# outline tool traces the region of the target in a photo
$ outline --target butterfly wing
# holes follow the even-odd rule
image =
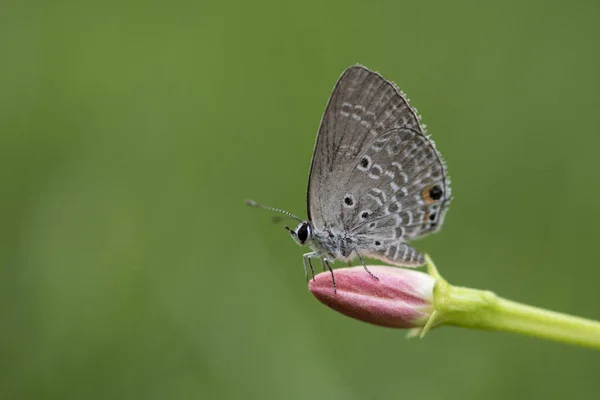
[[[451,196],[449,184],[444,164],[432,141],[425,135],[416,113],[392,83],[362,66],[352,66],[346,70],[335,86],[321,123],[313,156],[308,188],[308,206],[309,218],[317,229],[336,228],[357,239],[362,254],[398,265],[422,262],[422,256],[403,242],[439,229]]]
[[[363,253],[370,257],[377,258],[392,264],[406,266],[421,265],[425,262],[421,254],[404,243],[438,230],[441,226],[450,201],[451,192],[444,164],[432,141],[420,132],[412,129],[401,128],[391,130],[369,146],[361,156],[369,161],[369,168],[356,168],[346,185],[354,196],[360,199],[355,209],[347,206],[342,209],[341,217],[344,228],[350,236],[357,237]]]

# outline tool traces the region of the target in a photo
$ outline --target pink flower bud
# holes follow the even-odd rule
[[[309,289],[319,301],[344,315],[377,325],[398,328],[410,328],[423,327],[433,312],[433,296],[434,278],[423,272],[394,267],[378,266],[368,266],[369,270],[376,276],[378,280],[369,275],[362,266],[334,270],[337,292],[334,292],[330,272],[322,272],[309,282]]]

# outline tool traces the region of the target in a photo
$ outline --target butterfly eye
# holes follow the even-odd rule
[[[310,234],[310,229],[309,224],[305,222],[306,223],[302,223],[296,231],[297,236],[300,243],[304,244],[307,240]]]

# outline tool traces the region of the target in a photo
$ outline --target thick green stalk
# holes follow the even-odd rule
[[[437,279],[434,291],[434,313],[421,333],[422,336],[431,328],[441,325],[451,325],[469,328],[511,332],[571,344],[589,347],[600,350],[600,322],[546,310],[522,304],[502,298],[489,291],[453,286],[449,284],[442,278],[429,259],[429,273]]]

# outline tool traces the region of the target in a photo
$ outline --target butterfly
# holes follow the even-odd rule
[[[415,109],[411,108],[405,95],[390,81],[361,65],[354,65],[345,70],[333,89],[319,128],[309,175],[307,195],[308,220],[302,220],[289,212],[261,205],[251,200],[245,201],[250,205],[280,212],[298,220],[299,224],[295,229],[286,228],[297,243],[311,247],[313,251],[303,255],[305,275],[308,279],[308,265],[314,277],[313,258],[320,259],[330,272],[335,291],[335,280],[330,263],[336,260],[350,262],[357,257],[368,273],[376,279],[363,261],[363,257],[374,258],[395,266],[417,267],[425,264],[424,256],[406,242],[440,230],[451,199],[450,182],[444,161],[426,132]]]

